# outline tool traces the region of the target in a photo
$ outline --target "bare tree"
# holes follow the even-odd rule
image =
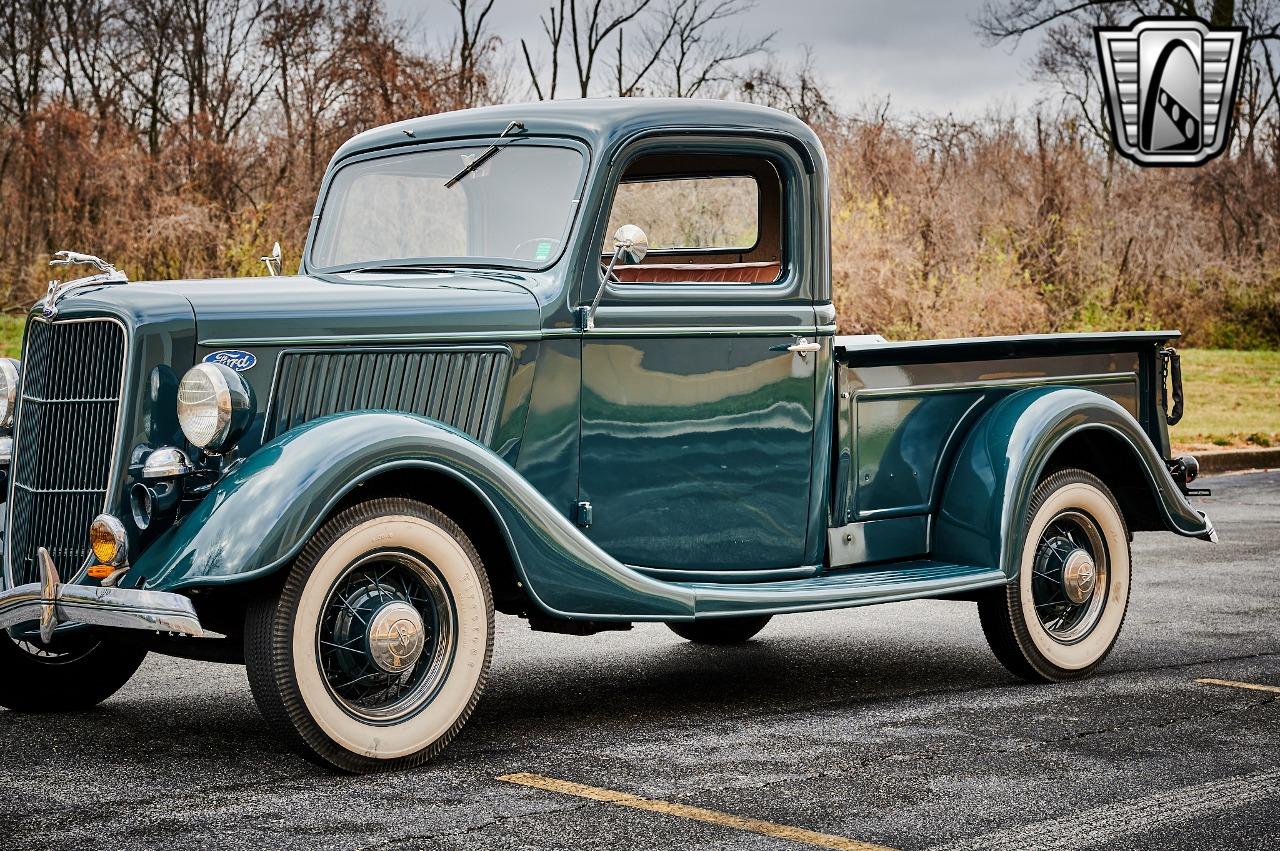
[[[730,21],[750,12],[756,5],[755,0],[674,0],[668,12],[672,25],[672,31],[663,52],[668,94],[677,97],[695,97],[711,84],[729,82],[733,77],[732,66],[740,61],[766,52],[776,34],[772,32],[758,37],[727,33],[723,28]]]
[[[641,27],[641,36],[630,57],[624,47],[625,27],[617,30],[617,45],[614,63],[614,73],[617,97],[626,97],[639,94],[646,79],[658,64],[676,33],[680,19],[678,14],[691,0],[679,0],[665,13],[654,16]]]
[[[652,0],[593,0],[579,12],[579,0],[571,0],[569,5],[571,43],[580,97],[587,97],[590,92],[592,79],[602,47],[611,35],[636,18],[649,6]]]
[[[553,6],[541,20],[550,51],[551,79],[546,89],[542,86],[527,43],[522,40],[522,51],[533,88],[539,99],[554,98],[559,75],[559,51],[565,40],[565,24],[568,23],[568,44],[573,60],[578,96],[585,97],[590,95],[606,43],[625,26],[636,20],[654,0],[561,0],[558,9]]]
[[[559,55],[563,37],[566,18],[566,0],[559,0],[558,5],[549,7],[548,12],[539,19],[549,46],[550,77],[545,91],[539,80],[539,74],[535,67],[526,39],[521,39],[521,48],[526,68],[534,91],[539,100],[555,99],[559,76]]]
[[[75,108],[93,112],[99,122],[104,124],[118,116],[120,88],[108,57],[119,45],[118,4],[109,0],[55,0],[56,23],[49,51],[51,60],[61,79],[59,85],[61,96]]]
[[[824,87],[818,78],[811,49],[806,47],[802,58],[798,65],[789,68],[772,63],[755,67],[735,77],[734,82],[737,96],[743,100],[790,112],[812,126],[830,125],[836,119],[836,109],[825,94]]]
[[[540,18],[548,54],[549,78],[546,82],[528,42],[521,40],[521,51],[534,94],[540,99],[556,98],[560,74],[560,50],[566,43],[571,51],[579,97],[599,89],[600,65],[609,65],[612,93],[624,97],[653,91],[684,98],[705,94],[711,85],[729,83],[735,76],[733,66],[742,60],[766,52],[774,34],[752,37],[727,32],[729,23],[755,7],[755,0],[669,0],[660,9],[650,0],[561,0]],[[605,43],[611,44],[610,59],[603,59]]]
[[[272,82],[272,64],[265,60],[259,23],[272,12],[279,0],[177,0],[176,9],[182,48],[179,53],[178,78],[184,89],[189,132],[193,137],[207,135],[221,144],[230,141],[257,106]]]
[[[21,121],[26,120],[38,107],[44,96],[44,81],[48,63],[46,47],[50,40],[53,27],[53,9],[50,0],[11,0],[0,14],[0,108],[6,115]]]
[[[488,57],[497,46],[498,40],[488,33],[486,23],[496,0],[448,0],[457,13],[458,23],[453,52],[455,71],[455,102],[458,109],[477,105],[479,93],[485,89],[483,68]]]

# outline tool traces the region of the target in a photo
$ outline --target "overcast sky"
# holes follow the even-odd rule
[[[779,62],[799,62],[805,45],[812,47],[819,73],[841,106],[849,107],[890,97],[894,113],[929,112],[975,113],[994,105],[1026,105],[1036,100],[1039,90],[1026,71],[1027,58],[1034,52],[1034,41],[1028,40],[1011,53],[1009,46],[986,47],[976,34],[971,20],[982,7],[979,0],[761,0],[754,11],[739,21],[745,35],[756,35],[776,31],[775,50]],[[498,0],[491,18],[495,33],[507,41],[515,57],[521,36],[542,42],[538,18],[554,0]],[[424,31],[436,30],[436,20],[452,22],[445,0],[388,0],[392,8],[417,18]]]

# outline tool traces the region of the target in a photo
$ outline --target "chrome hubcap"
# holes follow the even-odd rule
[[[1062,569],[1063,587],[1067,597],[1075,604],[1084,603],[1092,594],[1096,586],[1096,568],[1093,560],[1084,549],[1075,549],[1068,557]]]
[[[375,665],[387,673],[400,673],[412,667],[421,656],[425,646],[425,630],[422,616],[413,606],[403,602],[393,602],[385,605],[374,614],[368,630],[368,644],[370,654]]]

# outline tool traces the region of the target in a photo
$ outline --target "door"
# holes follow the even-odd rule
[[[647,231],[651,250],[641,264],[621,267],[583,340],[579,494],[591,507],[590,537],[617,560],[679,578],[677,571],[722,573],[799,567],[804,562],[813,460],[817,354],[790,350],[815,340],[815,312],[797,294],[794,266],[786,263],[781,232],[783,185],[778,169],[764,159],[659,154],[634,160],[621,179],[607,233],[626,221]]]

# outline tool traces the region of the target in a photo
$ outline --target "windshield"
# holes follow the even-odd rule
[[[333,178],[322,209],[310,257],[312,267],[335,270],[395,265],[502,265],[541,269],[557,259],[577,209],[584,159],[577,150],[515,142],[504,146],[480,166],[447,188],[446,184],[489,146],[464,147],[403,154],[362,161],[343,167]]]

